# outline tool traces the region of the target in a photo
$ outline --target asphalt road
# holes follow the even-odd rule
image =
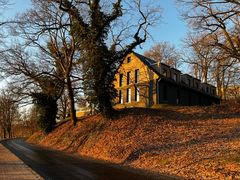
[[[120,179],[125,180],[160,179],[166,180],[177,179],[177,178],[162,175],[145,173],[145,172],[129,168],[123,168],[119,166],[96,161],[83,159],[78,156],[71,155],[58,151],[50,150],[36,146],[31,145],[27,143],[22,139],[14,139],[10,140],[5,140],[1,142],[2,144],[23,161],[36,172],[45,179],[49,179],[63,180],[61,179],[72,180],[78,179],[87,180],[92,179],[107,180],[116,180]]]

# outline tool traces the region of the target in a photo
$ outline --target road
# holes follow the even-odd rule
[[[160,179],[166,180],[177,179],[177,178],[160,175],[145,173],[145,172],[128,168],[123,168],[120,166],[91,160],[87,160],[75,155],[70,155],[63,152],[50,150],[36,146],[31,145],[27,143],[22,139],[13,139],[11,140],[5,140],[1,142],[8,149],[17,156],[26,164],[30,167],[37,173],[45,179],[55,179],[59,180],[63,179],[70,180],[80,179],[85,180],[92,180],[96,179],[103,180],[116,180],[120,179],[127,180]]]

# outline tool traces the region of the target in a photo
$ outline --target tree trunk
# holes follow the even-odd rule
[[[111,119],[112,118],[114,113],[113,114],[114,110],[113,108],[110,104],[109,106],[109,103],[104,102],[105,105],[102,107],[101,111],[104,117],[109,118],[107,119]]]
[[[58,108],[57,107],[57,100],[53,97],[43,93],[33,93],[32,96],[34,100],[34,104],[37,106],[38,116],[37,114],[38,120],[37,120],[39,127],[47,133],[51,132],[53,130],[56,123],[56,117]]]
[[[13,137],[11,135],[11,131],[8,131],[8,138],[9,138]]]
[[[103,115],[106,118],[111,119],[113,117],[115,109],[114,111],[114,108],[112,106],[111,99],[107,93],[104,97],[103,95],[97,97],[99,97],[99,103],[100,111]]]
[[[207,65],[204,65],[203,68],[203,81],[204,83],[208,83],[208,69]]]
[[[74,94],[72,86],[70,77],[67,77],[67,86],[69,98],[70,104],[70,113],[71,121],[72,121],[74,126],[76,125],[77,121],[76,112],[75,107]]]
[[[4,127],[3,131],[4,139],[6,139],[6,129]]]

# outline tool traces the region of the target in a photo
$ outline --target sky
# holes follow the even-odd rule
[[[152,37],[152,39],[148,39],[141,47],[137,47],[135,51],[141,54],[148,50],[155,44],[162,41],[166,41],[169,42],[174,45],[177,49],[181,49],[181,41],[184,37],[185,36],[187,31],[187,27],[186,25],[181,19],[180,15],[177,10],[175,4],[174,0],[157,0],[160,1],[160,2],[162,10],[162,16],[161,23],[158,23],[156,26],[152,27],[150,33]],[[12,18],[16,16],[16,15],[31,7],[31,0],[10,0],[7,2],[11,2],[11,5],[5,8],[2,12],[0,20],[6,18]],[[5,85],[5,80],[1,81],[0,82],[0,87],[6,86]],[[187,68],[185,67],[181,67],[182,72],[187,70]]]
[[[152,27],[150,33],[152,37],[152,39],[148,39],[145,43],[136,49],[135,51],[142,54],[152,46],[157,43],[163,41],[167,41],[174,45],[178,49],[182,48],[181,47],[181,39],[183,39],[187,31],[187,27],[185,23],[182,21],[179,13],[176,8],[174,0],[161,0],[162,15],[162,17],[161,22],[156,25],[157,26]],[[11,5],[2,13],[6,17],[13,17],[18,13],[23,12],[23,11],[31,6],[31,0],[11,0],[12,5]]]
[[[177,10],[174,0],[161,0],[162,2],[160,3],[162,8],[163,8],[162,13],[162,18],[160,23],[158,23],[155,27],[154,26],[150,32],[150,33],[153,38],[154,39],[148,39],[146,43],[142,46],[142,49],[139,48],[137,49],[139,53],[142,53],[147,50],[155,44],[159,42],[166,41],[176,46],[177,50],[181,48],[182,40],[186,34],[187,32],[187,27],[186,23],[182,20],[180,14]]]

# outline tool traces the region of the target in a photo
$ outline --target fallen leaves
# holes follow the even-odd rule
[[[105,121],[101,115],[92,116],[81,121],[74,127],[68,122],[60,126],[46,137],[42,134],[32,136],[29,141],[45,146],[70,152],[76,152],[81,155],[106,160],[117,163],[121,163],[139,168],[151,170],[157,172],[177,175],[191,179],[219,179],[240,178],[240,109],[239,105],[229,105],[225,104],[211,107],[179,107],[167,108],[158,110],[154,109],[128,109],[120,111],[120,117],[110,121]]]

